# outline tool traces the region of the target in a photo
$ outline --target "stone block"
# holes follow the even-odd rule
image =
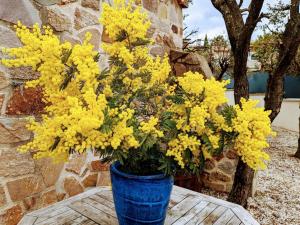
[[[64,179],[64,188],[66,192],[69,196],[70,197],[78,194],[83,192],[84,190],[82,186],[76,179],[77,178],[72,177],[68,177]]]
[[[99,160],[94,160],[93,162],[92,160],[89,166],[89,170],[92,172],[108,171],[109,170],[109,166],[111,165],[105,163],[101,163],[101,161]]]
[[[41,206],[44,207],[49,205],[52,204],[56,203],[58,201],[56,192],[55,190],[52,190],[48,191],[42,194],[41,195],[40,200],[41,198]]]
[[[48,6],[56,4],[63,5],[70,4],[68,3],[73,3],[79,0],[33,0],[39,5],[44,6]]]
[[[163,46],[157,45],[155,46],[153,46],[150,50],[150,54],[156,57],[156,56],[163,57],[165,55],[165,51]]]
[[[35,163],[37,167],[37,169],[41,174],[43,178],[44,184],[45,182],[46,187],[54,186],[59,177],[64,166],[64,163],[54,163],[51,158],[44,158],[42,159],[36,160]]]
[[[1,184],[0,189],[0,207],[4,206],[7,202],[7,201],[4,188]]]
[[[43,7],[41,11],[42,19],[43,23],[50,25],[53,29],[60,32],[63,31],[69,31],[71,28],[71,21],[67,14],[66,14],[61,10],[59,6],[55,5],[53,6],[51,6]]]
[[[234,175],[236,168],[236,167],[233,163],[232,161],[226,160],[226,161],[224,160],[218,164],[218,168],[223,172],[229,175]]]
[[[100,171],[98,175],[97,186],[111,186],[111,181],[110,172],[108,171]]]
[[[80,175],[83,170],[84,164],[85,166],[86,158],[86,154],[83,154],[79,155],[72,155],[69,161],[66,165],[66,171],[74,173]]]
[[[64,200],[66,196],[66,194],[64,193],[57,193],[57,200],[60,201]]]
[[[99,30],[95,28],[86,28],[88,29],[84,29],[79,32],[78,36],[82,42],[84,41],[86,33],[91,33],[92,37],[90,41],[90,43],[94,46],[94,50],[98,50],[100,46],[101,36],[101,34]]]
[[[81,4],[83,7],[87,7],[95,10],[99,10],[100,8],[100,0],[82,0]]]
[[[0,93],[0,113],[1,115],[2,111],[5,111],[5,109],[1,109],[6,106],[2,105],[4,104],[5,96],[5,94]]]
[[[61,0],[34,0],[34,2],[40,5],[45,6],[54,5],[55,4],[59,4]]]
[[[207,187],[216,191],[223,192],[227,192],[227,189],[225,184],[223,183],[214,182],[210,181],[204,181],[203,183],[205,187]]]
[[[158,15],[159,19],[162,19],[167,20],[168,18],[168,9],[166,5],[164,4],[160,4],[158,8]]]
[[[167,47],[171,49],[176,49],[176,46],[172,37],[173,36],[169,36],[165,35],[163,37],[163,42],[165,45]]]
[[[31,196],[26,198],[25,198],[22,200],[24,208],[28,211],[30,210],[34,210],[37,209],[38,199],[40,197],[36,196]]]
[[[23,216],[23,212],[22,207],[18,204],[17,204],[5,210],[0,216],[0,224],[3,225],[17,225],[19,221],[20,221]]]
[[[45,187],[41,177],[37,176],[28,176],[30,177],[20,178],[16,180],[7,182],[7,185],[8,191],[13,202],[14,201],[18,201],[23,199],[26,197],[33,195],[42,191]]]
[[[27,130],[26,125],[26,121],[25,119],[13,118],[0,118],[0,144],[7,144],[16,143],[24,141],[28,141],[32,136],[31,132]]]
[[[6,146],[1,146],[0,149],[1,154],[0,155],[0,176],[3,177],[14,177],[29,174],[31,174],[35,172],[35,165],[30,153],[19,153],[16,149],[15,147],[8,145]],[[2,133],[1,132],[0,135],[0,139],[2,135]]]
[[[81,40],[79,38],[68,33],[64,33],[60,36],[60,40],[63,42],[69,42],[73,45],[77,44],[81,44]]]
[[[89,174],[83,179],[82,183],[85,188],[90,187],[95,187],[97,183],[98,174],[96,173],[92,173],[94,174]]]
[[[55,190],[49,190],[51,191],[47,191],[41,194],[38,194],[25,198],[22,200],[24,208],[28,211],[36,210],[49,205],[52,204],[56,203],[58,200],[57,195]]]
[[[209,180],[214,181],[230,182],[231,181],[231,177],[230,177],[227,175],[219,171],[215,171],[211,173],[210,172],[209,179]]]
[[[171,4],[169,6],[169,20],[171,23],[178,24],[182,23],[182,10],[178,7],[175,6],[177,5]]]
[[[230,159],[237,159],[238,157],[237,153],[236,152],[236,151],[230,149],[230,151],[229,149],[226,153],[226,157]]]
[[[71,3],[77,2],[79,0],[60,0],[59,4],[61,5],[65,5]]]
[[[156,13],[157,13],[159,1],[158,3],[159,0],[142,0],[143,4],[143,7],[151,12]]]
[[[180,63],[175,63],[174,66],[175,75],[177,76],[181,76],[182,75],[186,72],[187,72],[187,69],[184,64]]]
[[[205,161],[205,169],[204,167],[205,171],[209,171],[215,168],[216,165],[215,164],[214,160],[211,160],[209,159]]]
[[[8,72],[10,79],[15,80],[20,80],[24,81],[37,79],[40,75],[38,72],[34,71],[33,71],[31,67],[25,67],[23,66],[21,67],[10,68],[9,67]]]
[[[21,46],[21,44],[15,33],[15,32],[4,26],[0,25],[0,46],[3,47],[17,47]],[[1,7],[1,2],[0,5]],[[1,8],[0,10],[1,12]]]
[[[44,110],[46,103],[42,101],[43,96],[42,89],[40,88],[23,88],[22,86],[18,86],[13,89],[13,92],[11,97],[7,105],[6,114],[9,115],[36,115],[41,114]]]
[[[88,26],[99,24],[97,16],[84,9],[76,8],[75,13],[74,26],[76,30],[78,30],[84,28]]]
[[[9,80],[8,79],[5,75],[3,71],[2,73],[0,70],[0,90],[5,88],[9,86],[10,84]],[[1,42],[0,45],[1,47]],[[1,36],[1,32],[0,34]]]
[[[39,17],[39,13],[37,9],[33,6],[32,2],[27,0],[1,0],[0,3],[0,20],[2,20],[15,24],[17,24],[18,21],[22,21],[23,24],[27,26],[32,27],[33,24],[37,23],[41,24],[41,21]]]

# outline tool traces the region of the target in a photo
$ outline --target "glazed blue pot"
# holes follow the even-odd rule
[[[142,176],[132,175],[124,173],[119,170],[120,162],[116,162],[111,165],[110,169],[111,173],[112,189],[115,207],[118,219],[120,225],[163,225],[167,211],[173,184],[173,178],[164,176],[163,174],[147,176]]]

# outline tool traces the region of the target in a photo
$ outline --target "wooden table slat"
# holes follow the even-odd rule
[[[186,198],[169,210],[166,220],[165,224],[171,224],[173,223],[181,217],[192,208],[196,205],[201,202],[202,199],[197,197],[198,196],[187,196]]]
[[[117,216],[115,210],[94,200],[90,198],[85,198],[87,199],[83,199],[82,202],[86,203],[95,208],[96,208],[101,211],[116,218]]]
[[[93,196],[89,196],[88,198],[93,200],[112,209],[114,209],[114,203],[111,201],[109,201],[103,198],[98,195],[91,195]]]
[[[72,210],[68,207],[64,206],[61,207],[56,208],[58,209],[53,209],[53,210],[49,212],[47,210],[44,214],[40,214],[38,218],[35,222],[35,224],[39,223],[48,219],[55,217],[60,214],[70,211]]]
[[[71,208],[76,211],[89,218],[95,222],[101,224],[114,225],[118,225],[118,222],[116,218],[94,207],[86,203],[77,201],[71,204],[70,207]]]
[[[190,210],[184,215],[180,218],[174,223],[172,224],[175,225],[182,225],[188,223],[191,219],[205,208],[209,203],[210,202],[202,201]]]
[[[213,223],[217,221],[217,219],[229,208],[227,208],[223,206],[218,206],[203,222],[199,223],[199,225],[210,225],[215,224]]]
[[[64,212],[53,217],[47,219],[40,222],[37,221],[33,224],[38,225],[53,225],[51,224],[59,225],[63,224],[69,221],[71,221],[81,216],[82,215],[76,212],[77,211],[70,210],[65,212]]]
[[[195,225],[201,223],[204,219],[205,221],[206,217],[210,215],[217,207],[217,205],[213,203],[209,203],[205,208],[194,216],[187,224],[188,225]]]
[[[212,225],[223,225],[230,221],[230,219],[234,216],[234,212],[233,214],[232,210],[229,209],[224,212],[226,213],[222,213],[224,214],[220,216],[217,221],[214,221],[216,222]]]
[[[236,216],[234,215],[226,225],[240,225],[241,223],[240,219]]]

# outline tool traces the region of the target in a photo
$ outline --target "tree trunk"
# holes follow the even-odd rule
[[[233,186],[228,198],[228,201],[236,203],[246,207],[248,197],[251,196],[252,190],[252,186],[254,175],[254,171],[249,167],[239,158],[239,160],[236,171]],[[234,95],[236,104],[240,104],[241,98],[249,99],[249,85],[247,77],[247,62],[249,47],[246,45],[244,45],[244,48],[237,50],[239,51],[233,55],[235,55],[234,64]]]
[[[270,119],[272,123],[273,121],[279,113],[281,108],[282,100],[283,102],[284,90],[284,76],[276,71],[275,72],[270,74],[268,80],[266,93],[265,100],[265,110],[271,110]]]
[[[234,55],[234,69],[233,73],[234,79],[234,94],[235,102],[236,104],[240,104],[240,102],[241,98],[245,98],[248,99],[249,97],[249,85],[247,77],[247,60],[249,47],[245,46],[243,48],[237,49],[236,53]]]
[[[299,133],[298,144],[298,148],[296,154],[295,152],[295,157],[300,159],[300,116],[299,119]]]
[[[228,197],[228,201],[242,205],[244,207],[246,207],[248,197],[251,195],[254,175],[254,171],[246,164],[240,159],[239,160],[236,171],[234,183],[231,191]]]

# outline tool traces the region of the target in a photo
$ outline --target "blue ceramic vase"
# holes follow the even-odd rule
[[[163,225],[167,211],[173,184],[173,177],[167,177],[162,174],[147,176],[130,175],[119,170],[120,162],[116,162],[111,165],[110,169],[111,173],[112,189],[115,207],[118,219],[120,225]]]

